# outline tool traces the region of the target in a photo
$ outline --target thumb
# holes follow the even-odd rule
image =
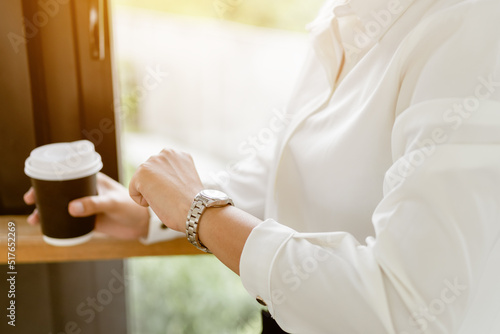
[[[71,201],[68,206],[68,210],[71,215],[75,217],[84,217],[89,216],[103,212],[108,208],[108,204],[102,197],[98,196],[90,196]]]

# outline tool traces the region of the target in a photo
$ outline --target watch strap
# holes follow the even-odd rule
[[[188,241],[200,250],[207,253],[211,253],[209,249],[200,241],[198,230],[200,219],[206,208],[215,207],[223,207],[229,205],[234,205],[233,201],[225,194],[219,191],[213,190],[204,190],[196,195],[191,205],[186,222],[186,234]],[[209,192],[211,191],[213,196],[206,193]],[[218,194],[213,194],[213,192],[218,193]],[[220,198],[216,196],[219,194]]]
[[[202,214],[206,208],[204,202],[197,197],[192,203],[186,223],[186,235],[188,240],[196,247],[200,250],[207,253],[211,253],[207,247],[202,244],[199,238],[198,229],[198,225]]]

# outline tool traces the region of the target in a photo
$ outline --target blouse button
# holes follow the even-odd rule
[[[268,306],[267,305],[263,299],[261,298],[263,297],[257,296],[256,301],[260,304],[264,306]]]

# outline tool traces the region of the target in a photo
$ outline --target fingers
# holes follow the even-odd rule
[[[203,187],[191,156],[186,153],[174,150],[164,149],[158,154],[152,156],[137,169],[129,185],[129,196],[138,204],[145,207],[152,205],[161,197],[172,199],[176,198],[181,200],[186,199],[190,203],[195,194]]]
[[[102,173],[98,173],[97,176],[97,181],[98,187],[106,188],[109,189],[113,188],[113,186],[117,185],[121,185],[113,179],[106,175]]]
[[[33,213],[29,216],[28,215],[27,222],[31,225],[36,225],[40,223],[40,219],[39,214],[37,209],[35,209]]]
[[[75,217],[84,217],[109,211],[113,211],[114,205],[111,200],[107,199],[102,196],[90,196],[79,199],[71,201],[68,206],[68,210],[71,215]]]
[[[140,205],[144,207],[148,207],[150,205],[144,197],[141,190],[141,184],[140,180],[143,178],[140,175],[143,169],[143,168],[140,167],[133,176],[130,182],[129,187],[129,195],[132,199],[135,202]]]
[[[144,207],[148,207],[150,205],[149,204],[143,196],[141,192],[136,188],[136,183],[134,182],[133,184],[131,181],[129,189],[129,194],[132,199],[138,204]]]
[[[33,187],[32,187],[24,194],[23,198],[25,202],[27,205],[31,205],[35,204],[36,200],[35,192]],[[27,217],[27,222],[31,225],[36,225],[40,223],[40,219],[39,214],[37,209],[35,209],[32,214]]]
[[[32,187],[24,194],[23,198],[26,204],[31,205],[35,204],[36,200],[35,192],[33,187]]]

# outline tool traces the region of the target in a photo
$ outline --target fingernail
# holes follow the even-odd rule
[[[80,202],[72,202],[70,205],[70,209],[73,214],[83,214],[84,212],[84,208],[82,203]]]
[[[27,217],[27,222],[31,224],[33,223],[33,219],[34,215],[32,214]]]

